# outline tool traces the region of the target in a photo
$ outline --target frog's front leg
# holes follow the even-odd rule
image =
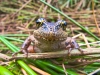
[[[68,51],[68,56],[71,56],[71,54],[70,54],[72,50],[72,48],[69,48]]]
[[[72,38],[71,40],[72,44],[74,47],[72,48],[77,49],[82,53],[80,54],[84,54],[83,50],[81,49],[79,45],[76,41],[76,40]]]
[[[31,41],[30,35],[24,42],[22,45],[21,49],[21,53],[22,52],[27,55],[25,56],[28,56],[28,47],[30,46],[32,39]]]
[[[83,51],[79,46],[75,39],[74,39],[70,37],[69,36],[66,40],[65,45],[66,45],[66,49],[68,49],[68,54],[70,57],[70,53],[73,49],[77,49],[82,53],[80,54],[84,54]]]
[[[20,51],[13,54],[13,56],[14,56],[20,52],[24,53],[24,55],[25,53],[27,58],[28,56],[28,48],[30,45],[32,41],[35,45],[37,42],[37,41],[34,37],[34,35],[29,36],[27,39],[26,39],[22,45],[21,50]]]

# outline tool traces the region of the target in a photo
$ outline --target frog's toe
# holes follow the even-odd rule
[[[16,52],[12,54],[13,59],[15,57],[16,57],[19,52]]]
[[[13,58],[17,56],[16,52],[15,54],[14,52],[12,55]]]
[[[26,53],[25,56],[25,58],[28,58],[28,53]]]
[[[82,50],[80,50],[81,54],[84,54],[84,51]]]
[[[71,55],[69,52],[68,54],[69,58]]]

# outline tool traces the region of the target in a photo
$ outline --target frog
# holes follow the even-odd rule
[[[61,51],[64,50],[68,50],[68,55],[70,55],[70,52],[74,49],[78,49],[83,55],[83,51],[80,47],[76,41],[76,40],[71,37],[68,37],[68,35],[66,31],[67,23],[66,21],[62,20],[57,20],[57,22],[49,22],[44,18],[39,18],[38,20],[37,18],[36,25],[37,29],[33,31],[33,34],[28,37],[27,38],[22,45],[20,52],[24,53],[24,55],[25,53],[27,57],[28,55],[28,48],[31,44],[31,43],[33,44],[33,48],[35,53],[51,52]]]

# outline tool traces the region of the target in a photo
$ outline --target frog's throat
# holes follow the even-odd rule
[[[49,32],[50,33],[46,33],[42,32],[35,30],[37,31],[33,31],[35,32],[33,33],[35,37],[35,38],[39,39],[48,40],[56,41],[57,40],[65,40],[67,37],[67,33],[64,31],[62,31],[57,33],[53,33],[53,34]]]

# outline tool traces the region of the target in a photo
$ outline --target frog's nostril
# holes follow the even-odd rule
[[[50,28],[50,31],[52,31],[52,28]]]

